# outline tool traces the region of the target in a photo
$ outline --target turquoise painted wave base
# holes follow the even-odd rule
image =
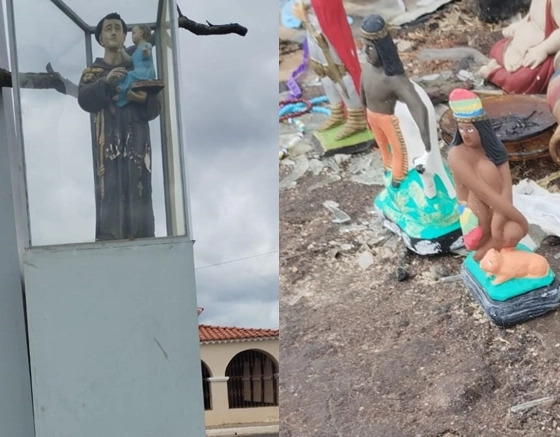
[[[456,198],[451,198],[439,176],[435,175],[436,196],[430,199],[425,196],[422,180],[416,169],[411,169],[398,189],[391,186],[391,172],[385,172],[385,189],[374,199],[374,207],[384,215],[385,219],[396,225],[409,239],[417,241],[437,242],[452,235],[454,240],[462,236]],[[442,247],[441,253],[448,251],[449,247]]]

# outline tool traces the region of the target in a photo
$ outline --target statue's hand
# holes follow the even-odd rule
[[[129,91],[127,95],[129,101],[140,103],[144,103],[146,101],[147,97],[147,92],[143,91]]]
[[[105,81],[111,85],[115,85],[127,74],[127,70],[123,67],[117,67],[110,71],[108,75],[105,77]]]
[[[526,53],[523,60],[523,66],[533,69],[537,68],[540,65],[547,59],[548,55],[543,49],[538,46],[536,46],[529,49]]]
[[[425,152],[424,154],[419,157],[413,158],[413,164],[418,173],[421,174],[427,173],[429,174],[433,173],[433,166],[430,157],[433,155],[429,152]]]

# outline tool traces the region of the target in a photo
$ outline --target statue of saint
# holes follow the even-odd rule
[[[489,55],[490,62],[478,71],[481,76],[509,93],[518,94],[545,94],[549,82],[554,72],[560,65],[560,32],[557,24],[560,20],[560,3],[556,0],[532,0],[528,14],[522,19],[511,24],[502,31],[504,38],[496,43],[492,48]]]
[[[96,59],[93,64],[84,70],[79,84],[78,101],[82,109],[95,115],[94,176],[96,208],[96,241],[143,238],[154,237],[154,217],[152,201],[151,162],[151,146],[149,126],[148,122],[158,117],[162,108],[161,96],[149,90],[130,90],[127,94],[128,104],[121,107],[116,104],[115,99],[118,95],[117,87],[133,68],[133,64],[123,56],[123,47],[127,32],[126,24],[118,13],[111,13],[104,17],[98,24],[95,31],[95,38],[104,49],[104,57]]]
[[[121,81],[116,89],[118,94],[117,106],[122,107],[126,105],[129,101],[127,96],[133,85],[140,81],[150,81],[156,79],[156,73],[153,61],[152,50],[152,44],[150,43],[151,31],[147,25],[137,25],[132,30],[132,40],[136,48],[131,57],[127,52],[123,45],[121,52],[124,60],[133,63],[134,70],[127,72],[126,76]]]
[[[486,115],[479,97],[471,91],[456,88],[450,95],[449,103],[458,127],[448,155],[448,160],[456,185],[461,220],[468,229],[464,229],[466,249],[475,250],[473,258],[479,263],[490,249],[514,249],[528,231],[528,221],[513,205],[512,180],[509,166],[507,150],[495,133]]]
[[[377,197],[374,204],[377,210],[381,211],[388,227],[401,235],[407,247],[419,254],[431,254],[447,252],[460,247],[462,243],[461,229],[456,209],[456,193],[449,173],[442,161],[438,143],[436,115],[432,103],[424,90],[406,76],[403,66],[385,20],[379,15],[371,15],[364,20],[361,27],[361,34],[364,44],[364,51],[368,62],[362,68],[360,94],[370,128],[380,149],[386,177],[386,188]]]
[[[293,12],[295,17],[302,21],[308,32],[310,65],[319,77],[330,104],[331,115],[317,131],[325,131],[343,125],[335,137],[336,142],[368,129],[358,93],[359,88],[360,65],[355,44],[342,0],[298,0],[294,5]]]

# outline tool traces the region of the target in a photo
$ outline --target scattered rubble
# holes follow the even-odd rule
[[[508,330],[494,327],[466,291],[459,272],[467,250],[461,249],[448,256],[421,257],[408,253],[400,240],[387,230],[372,209],[373,200],[383,187],[383,171],[379,151],[323,158],[311,148],[311,133],[325,119],[323,114],[306,114],[299,118],[306,127],[304,138],[289,150],[286,158],[280,161],[280,248],[280,274],[281,298],[280,320],[283,376],[279,384],[283,408],[281,434],[308,437],[319,435],[384,437],[425,436],[458,437],[462,436],[531,437],[560,434],[560,406],[552,396],[557,385],[560,320],[557,312]],[[407,73],[426,85],[431,80],[438,118],[447,110],[446,87],[467,86],[490,93],[499,91],[480,82],[474,73],[500,34],[501,24],[486,24],[472,17],[464,0],[448,2],[422,24],[393,30]],[[557,223],[545,218],[530,227],[530,243],[549,259],[554,270],[560,273],[560,238],[549,237]],[[524,180],[543,181],[548,193],[557,194],[560,180],[546,179],[558,167],[549,160],[511,163],[514,184]],[[372,0],[346,2],[356,30],[363,17],[372,13]],[[315,74],[309,71],[300,82],[307,99],[323,95]],[[285,146],[296,134],[293,126],[280,125],[280,147]],[[297,50],[303,33],[292,30],[295,46],[284,45],[284,51]],[[373,0],[380,7],[395,8],[396,0]],[[445,158],[447,147],[441,142],[442,154]],[[429,56],[420,60],[419,49]]]

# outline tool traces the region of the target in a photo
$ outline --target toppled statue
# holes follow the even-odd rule
[[[456,192],[448,170],[443,163],[439,148],[435,110],[425,91],[407,77],[386,23],[380,15],[371,15],[362,22],[361,34],[368,63],[363,66],[361,81],[361,99],[367,114],[368,122],[380,150],[385,171],[385,189],[375,198],[374,207],[383,215],[385,226],[401,236],[407,247],[417,253],[423,255],[447,252],[462,247],[462,235],[456,207]]]
[[[449,164],[456,184],[458,205],[466,248],[470,251],[463,266],[463,278],[468,288],[492,320],[499,325],[511,325],[539,315],[556,307],[560,301],[559,285],[554,274],[543,257],[533,252],[520,241],[528,234],[528,221],[513,204],[512,180],[506,148],[495,133],[478,96],[472,92],[464,89],[454,89],[450,95],[449,104],[457,123],[457,130],[448,155]]]
[[[307,31],[307,36],[309,47],[310,66],[319,77],[330,105],[330,117],[317,129],[318,133],[331,134],[333,143],[356,138],[352,143],[347,141],[342,145],[346,146],[371,141],[371,137],[359,96],[359,81],[361,68],[354,40],[344,7],[343,0],[299,0],[294,3],[293,10],[293,15],[302,22]],[[326,150],[339,145],[322,144]],[[325,136],[319,136],[319,141],[326,142]]]
[[[557,24],[560,20],[560,2],[556,0],[532,0],[529,12],[524,18],[511,24],[502,31],[504,38],[494,45],[489,54],[490,62],[478,71],[481,76],[509,93],[516,94],[545,94],[550,79],[560,64],[560,32]]]

